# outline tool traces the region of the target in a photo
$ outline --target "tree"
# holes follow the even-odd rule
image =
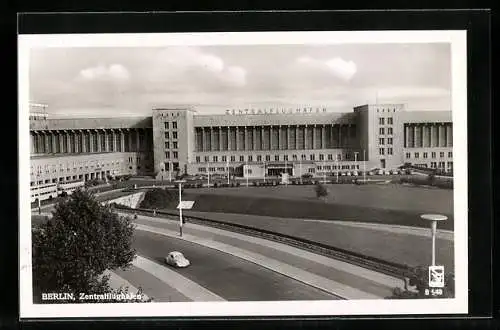
[[[323,198],[327,196],[328,195],[328,191],[325,186],[319,183],[318,182],[315,186],[316,197],[317,196],[319,198]]]
[[[40,225],[38,230],[33,231],[32,241],[33,247],[33,285],[35,298],[46,292],[59,292],[72,293],[78,298],[79,293],[96,294],[123,292],[123,288],[117,291],[110,288],[108,276],[102,276],[106,270],[125,269],[130,265],[135,256],[135,251],[132,247],[133,232],[134,228],[129,218],[120,216],[112,211],[109,206],[104,206],[94,199],[91,193],[77,189],[69,198],[58,203],[55,207],[52,219]],[[92,302],[87,300],[82,302]]]
[[[390,296],[385,299],[412,299],[435,298],[453,298],[455,295],[455,282],[453,273],[446,274],[444,280],[444,288],[441,289],[441,294],[433,294],[432,291],[428,284],[429,278],[428,271],[428,267],[424,266],[419,266],[408,270],[410,271],[406,274],[407,282],[406,280],[404,289],[398,288],[394,288],[391,296]],[[411,290],[408,286],[414,287]]]

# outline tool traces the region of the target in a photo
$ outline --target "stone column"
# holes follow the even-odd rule
[[[35,146],[35,134],[34,132],[30,132],[30,154],[35,154],[36,147]]]
[[[128,143],[129,147],[128,151],[131,152],[133,151],[133,146],[132,131],[131,129],[127,129]]]
[[[342,124],[339,124],[338,127],[338,148],[342,147],[342,133],[341,135],[342,128]]]
[[[244,150],[249,150],[248,145],[248,130],[247,126],[244,126]]]
[[[312,125],[312,131],[311,140],[311,144],[312,148],[310,149],[316,149],[316,125],[314,125],[316,124]]]
[[[272,139],[273,133],[273,126],[271,126],[273,125],[269,126],[269,150],[273,150],[273,137]]]
[[[72,153],[71,140],[72,131],[66,131],[65,138],[66,136],[66,149],[67,153]]]
[[[252,132],[252,150],[257,150],[257,128],[254,126],[253,125]]]
[[[121,146],[120,150],[121,152],[125,152],[125,135],[123,129],[120,129],[120,138]]]
[[[286,150],[291,150],[290,135],[290,125],[287,125],[286,128]]]
[[[307,141],[308,143],[307,139],[308,127],[307,125],[304,125],[303,133],[304,145],[304,150],[305,150],[309,149],[307,148],[308,146]]]
[[[136,131],[136,150],[137,152],[141,151],[140,138],[140,132],[138,128]]]
[[[222,129],[219,125],[218,129],[219,139],[219,150],[223,151],[224,149],[223,142],[223,138]]]
[[[295,150],[298,150],[299,148],[299,127],[297,124],[295,127]]]
[[[220,150],[216,144],[215,141],[216,141],[216,137],[215,132],[212,126],[210,128],[210,138],[211,144],[210,142],[211,147],[211,151],[215,151]]]
[[[58,131],[59,143],[59,149],[60,153],[64,153],[65,151],[65,147],[64,149],[65,143],[64,144],[65,135],[64,131]]]
[[[235,149],[236,151],[240,150],[239,135],[239,130],[237,125],[235,128]]]
[[[442,124],[440,124],[439,127],[439,147],[444,147],[446,146],[445,135],[445,126]]]
[[[228,126],[227,129],[227,133],[228,147],[228,151],[231,151],[232,144],[231,137],[231,133],[230,126]]]
[[[264,150],[264,126],[260,126],[260,150]]]
[[[323,125],[321,127],[321,149],[326,149],[327,147],[326,131],[326,127],[327,126]]]
[[[452,147],[453,145],[453,137],[452,132],[453,128],[452,124],[447,124],[446,127],[446,135],[447,147]]]

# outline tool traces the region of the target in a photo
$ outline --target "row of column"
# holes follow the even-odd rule
[[[405,148],[439,147],[453,147],[453,128],[451,123],[443,123],[441,124],[406,124],[404,129],[405,139]]]
[[[129,152],[144,151],[150,149],[149,143],[150,133],[148,129],[91,129],[89,130],[60,130],[38,131],[31,131],[30,136],[31,154],[46,154],[75,153],[112,152]]]
[[[341,148],[350,147],[356,138],[356,125],[326,124],[325,125],[269,126],[240,126],[218,127],[195,127],[196,141],[196,151],[240,151],[263,150],[288,150],[321,149]]]

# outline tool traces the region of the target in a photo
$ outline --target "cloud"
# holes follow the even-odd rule
[[[321,60],[306,56],[301,57],[297,58],[296,62],[302,65],[319,70],[324,70],[345,81],[350,81],[357,71],[357,65],[352,61],[347,61],[339,57],[332,58],[327,60]]]
[[[127,69],[123,65],[119,64],[113,64],[109,66],[100,65],[88,68],[82,69],[79,73],[78,78],[88,81],[102,80],[109,81],[109,80],[116,81],[125,81],[129,79],[130,75]]]
[[[222,83],[228,86],[240,87],[246,85],[247,70],[241,66],[237,66],[227,65],[221,57],[204,51],[198,48],[192,47],[173,47],[162,50],[156,57],[153,67],[154,71],[149,73],[155,81],[176,82],[188,82],[189,84],[202,85]]]

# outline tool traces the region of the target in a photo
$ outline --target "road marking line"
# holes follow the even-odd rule
[[[149,273],[178,291],[185,296],[193,301],[205,301],[209,302],[214,301],[226,301],[223,298],[192,281],[174,271],[167,268],[141,256],[137,256],[133,263],[133,265]]]
[[[310,260],[354,275],[391,288],[404,286],[403,280],[358,266],[314,253],[294,247],[264,239],[231,232],[216,228],[212,228],[194,224],[189,224],[189,228],[201,231],[208,232],[234,238],[267,247],[290,254],[297,257]],[[144,220],[153,222],[164,223],[169,220],[163,220],[149,217]]]
[[[185,234],[181,237],[174,231],[137,224],[135,229],[150,232],[191,242],[230,254],[240,258],[251,262],[309,285],[346,299],[379,299],[383,297],[368,293],[360,290],[303,270],[273,259],[264,256],[260,254],[244,250],[227,244],[205,239],[189,234]]]

